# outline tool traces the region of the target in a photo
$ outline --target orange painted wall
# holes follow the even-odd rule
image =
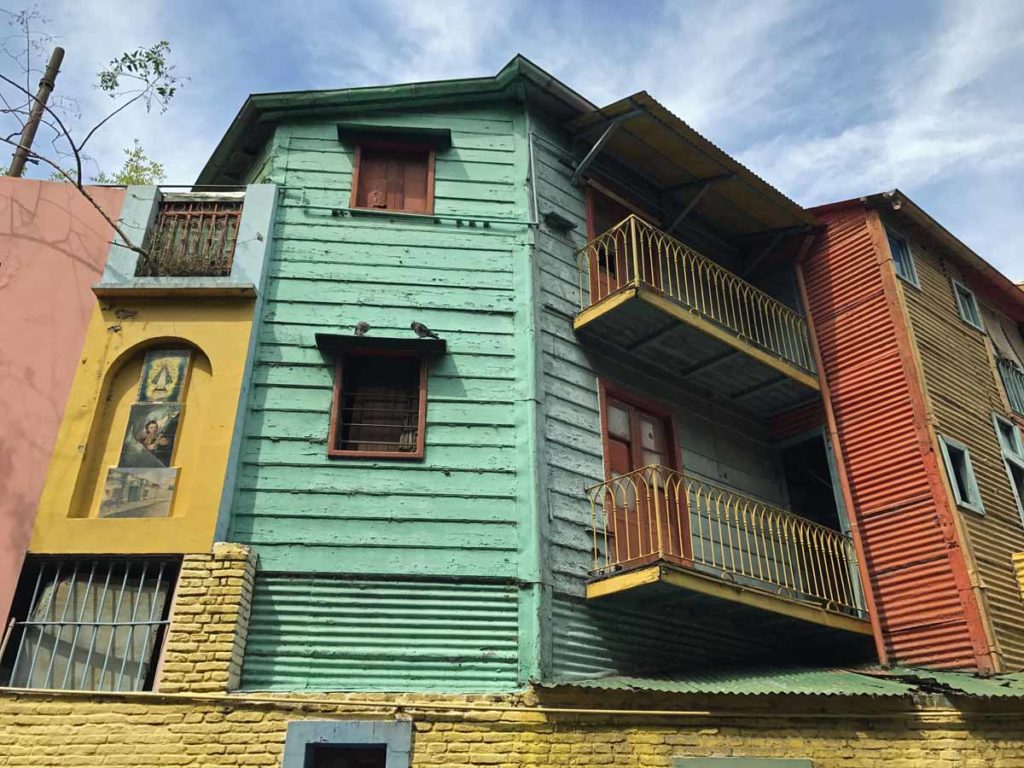
[[[89,287],[101,277],[113,230],[80,194],[67,184],[0,177],[0,327],[4,336],[0,349],[0,627],[5,627],[10,602],[30,536],[36,508],[89,321],[97,301]],[[118,216],[124,196],[123,188],[90,188],[91,193],[112,217]]]

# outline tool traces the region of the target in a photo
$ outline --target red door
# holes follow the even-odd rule
[[[597,302],[616,290],[625,286],[635,279],[637,270],[641,281],[657,288],[662,286],[663,255],[659,256],[663,250],[648,242],[644,235],[649,229],[638,223],[636,233],[636,242],[639,252],[637,260],[633,258],[634,233],[628,226],[624,226],[611,233],[612,229],[636,212],[617,200],[591,188],[588,195],[589,207],[589,239],[594,245],[588,254],[590,275],[591,303]],[[648,220],[644,215],[639,219]]]
[[[613,396],[606,397],[607,465],[610,480],[619,479],[611,485],[605,500],[609,538],[608,554],[617,563],[641,560],[656,559],[658,555],[684,556],[688,524],[682,476],[676,473],[677,461],[672,445],[670,420],[647,409]]]

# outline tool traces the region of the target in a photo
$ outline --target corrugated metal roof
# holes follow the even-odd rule
[[[919,687],[930,688],[935,686],[952,695],[986,698],[1024,698],[1024,672],[1014,673],[985,677],[966,672],[941,671],[921,668],[913,668],[901,667],[888,670],[887,675],[891,678],[896,677],[907,682],[914,681]]]
[[[655,692],[675,694],[719,695],[808,695],[897,697],[910,695],[916,691],[916,686],[895,678],[878,677],[843,669],[791,669],[786,670],[731,672],[663,678],[618,676],[555,681],[541,685],[548,688],[567,687],[617,691]]]

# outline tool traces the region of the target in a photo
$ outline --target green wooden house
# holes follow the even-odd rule
[[[805,662],[839,664],[873,658],[871,617],[834,452],[797,262],[810,241],[811,216],[642,92],[600,108],[520,56],[493,77],[385,87],[250,96],[200,176],[200,186],[273,182],[281,189],[244,423],[225,497],[219,536],[251,545],[260,557],[242,675],[245,689],[505,691],[542,681],[610,674],[666,675],[697,669]]]

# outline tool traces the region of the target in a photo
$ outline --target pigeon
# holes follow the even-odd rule
[[[413,321],[410,326],[419,338],[428,338],[439,339],[439,337],[426,326],[419,322]]]
[[[365,336],[370,329],[370,325],[364,321],[359,321],[355,327],[355,336],[360,337]]]

